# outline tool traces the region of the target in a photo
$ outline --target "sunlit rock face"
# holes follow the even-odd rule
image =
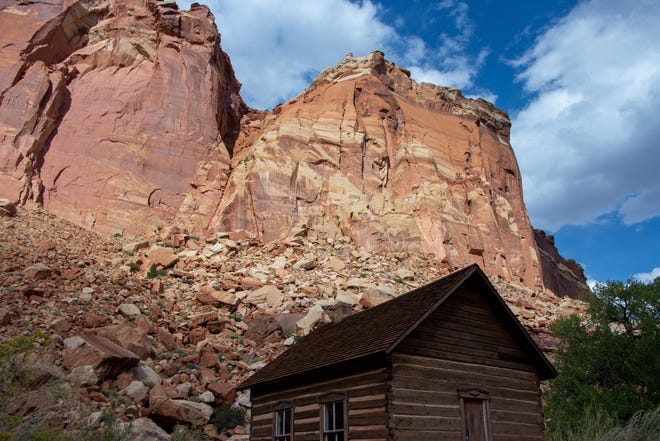
[[[351,238],[355,243],[370,250],[433,254],[448,270],[477,262],[491,275],[536,288],[552,280],[553,290],[570,291],[557,258],[543,260],[527,216],[523,202],[520,175],[509,141],[510,118],[486,101],[463,98],[459,90],[413,82],[407,70],[386,61],[379,51],[360,58],[349,55],[334,67],[326,70],[299,96],[265,113],[244,106],[229,58],[222,50],[213,17],[207,7],[194,5],[190,11],[179,10],[174,3],[151,0],[58,0],[23,2],[0,0],[0,197],[19,204],[43,206],[44,210],[104,234],[141,235],[173,224],[195,236],[222,230],[268,242],[302,232],[320,239]]]
[[[459,267],[476,261],[490,273],[530,286],[541,286],[541,271],[533,233],[523,204],[520,175],[509,141],[510,122],[506,114],[484,101],[463,98],[459,90],[412,82],[409,72],[386,61],[381,52],[375,52],[360,59],[349,55],[335,67],[322,72],[305,92],[267,114],[247,117],[244,126],[253,129],[251,133],[239,137],[239,144],[232,161],[232,173],[220,207],[210,228],[229,230],[243,229],[266,241],[285,236],[293,229],[305,226],[312,234],[332,237],[347,236],[368,249],[433,253],[449,265]]]
[[[221,50],[213,16],[205,6],[195,6],[189,11],[179,11],[174,3],[148,0],[86,0],[58,2],[0,2],[0,24],[3,49],[0,66],[0,185],[2,196],[20,201],[40,203],[48,211],[101,232],[122,232],[139,234],[174,220],[175,214],[186,211],[190,225],[206,225],[220,199],[228,174],[231,147],[238,133],[240,119],[246,108],[238,93],[240,88],[226,54]],[[197,200],[195,204],[183,204],[191,196]]]

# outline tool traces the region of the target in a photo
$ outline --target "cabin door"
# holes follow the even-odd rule
[[[463,441],[491,441],[490,435],[489,412],[489,403],[490,397],[488,393],[480,390],[459,390],[459,394],[462,422]]]
[[[465,441],[488,441],[487,436],[484,404],[484,400],[476,399],[464,399],[465,425]]]

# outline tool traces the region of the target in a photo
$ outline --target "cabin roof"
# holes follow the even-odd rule
[[[484,292],[492,298],[499,315],[526,351],[537,370],[541,379],[554,377],[556,372],[550,363],[497,292],[481,269],[474,264],[431,283],[376,306],[349,316],[338,322],[324,326],[313,331],[242,383],[238,388],[243,389],[274,382],[310,371],[378,354],[388,354],[452,294],[467,281],[473,279],[484,286]]]

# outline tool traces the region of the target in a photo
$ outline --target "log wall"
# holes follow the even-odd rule
[[[465,286],[460,292],[454,294],[401,343],[390,357],[392,371],[388,389],[389,424],[394,441],[462,440],[462,432],[458,389],[472,388],[487,391],[490,395],[490,424],[493,441],[543,441],[543,421],[537,373],[523,351],[483,296]]]
[[[273,406],[283,401],[291,401],[293,405],[293,440],[298,441],[319,441],[321,428],[321,406],[318,401],[323,395],[334,392],[346,393],[349,431],[347,439],[354,440],[385,441],[388,439],[386,406],[386,387],[387,371],[384,367],[361,373],[341,376],[307,385],[264,394],[257,394],[252,397],[252,415],[250,435],[250,441],[272,441],[273,421]]]

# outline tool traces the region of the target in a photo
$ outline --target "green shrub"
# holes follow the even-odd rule
[[[558,374],[544,394],[546,425],[550,434],[556,432],[560,436],[568,431],[587,426],[595,418],[611,419],[610,427],[623,425],[638,411],[656,409],[660,404],[660,277],[653,282],[645,284],[632,280],[626,283],[612,282],[598,286],[587,299],[589,305],[586,318],[573,316],[559,318],[552,326],[552,331],[561,341],[556,353],[555,364],[558,369]]]
[[[166,271],[157,269],[157,268],[156,264],[152,263],[147,273],[147,277],[150,279],[163,277],[166,275]]]
[[[131,272],[135,272],[139,271],[140,267],[140,266],[138,263],[134,262],[129,262],[127,265]]]
[[[245,415],[243,410],[237,407],[234,407],[227,404],[224,404],[219,407],[214,409],[213,413],[209,421],[212,424],[220,431],[232,429],[239,425],[243,424],[245,420]]]

